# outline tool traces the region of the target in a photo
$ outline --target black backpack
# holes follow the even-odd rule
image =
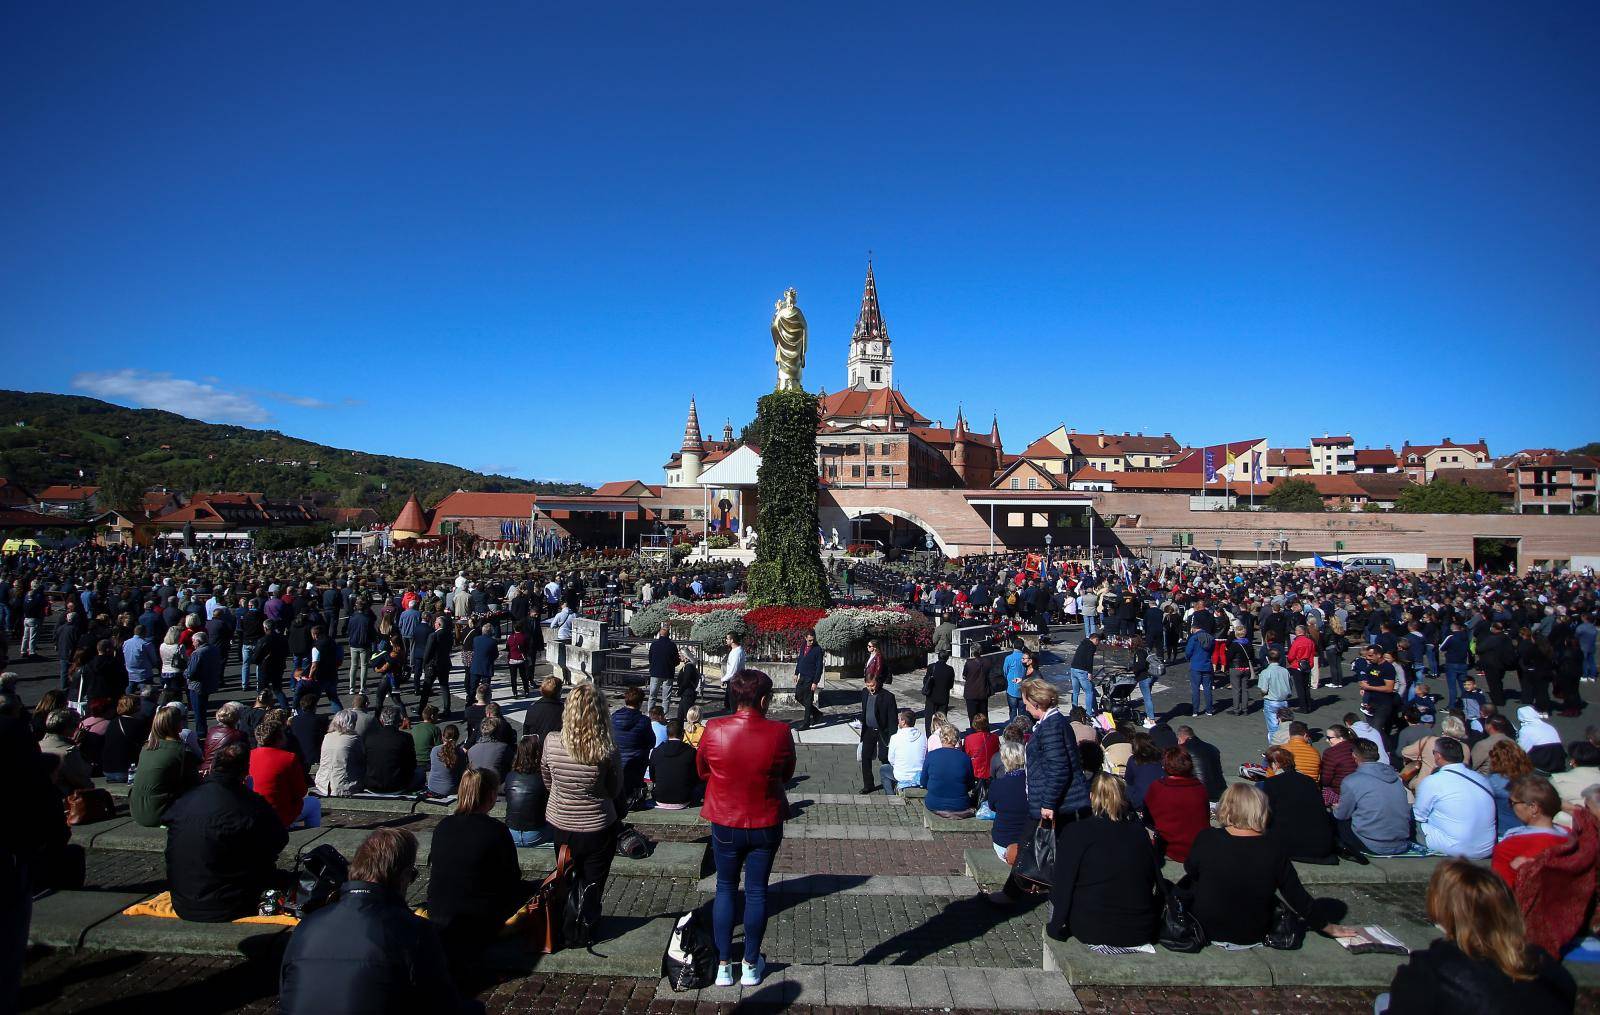
[[[712,985],[718,958],[706,906],[703,905],[679,918],[670,934],[667,946],[662,958],[661,973],[675,991],[698,990]]]

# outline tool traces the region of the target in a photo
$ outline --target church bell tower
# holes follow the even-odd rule
[[[872,265],[869,259],[860,313],[852,335],[849,355],[847,361],[847,388],[868,389],[893,388],[893,359],[888,333],[881,314]]]

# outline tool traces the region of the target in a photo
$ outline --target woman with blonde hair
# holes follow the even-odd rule
[[[129,810],[135,821],[144,827],[158,827],[167,807],[199,782],[199,758],[184,745],[182,735],[186,728],[182,706],[168,705],[159,709],[152,721],[148,738],[139,756],[129,793]]]
[[[1422,951],[1413,952],[1407,962],[1396,971],[1388,992],[1377,999],[1374,1012],[1419,1013],[1516,1012],[1520,1015],[1542,1015],[1574,1011],[1577,987],[1569,973],[1555,960],[1527,942],[1522,916],[1511,891],[1495,872],[1459,858],[1441,860],[1428,884],[1427,917],[1444,934]]]
[[[568,694],[563,711],[562,728],[548,735],[540,761],[540,774],[550,793],[545,817],[557,846],[567,846],[583,893],[582,910],[587,924],[592,927],[599,918],[600,901],[616,849],[619,828],[615,800],[622,786],[621,765],[603,695],[591,682],[575,685]],[[573,946],[588,942],[567,942]]]
[[[1184,864],[1186,875],[1178,887],[1191,901],[1192,910],[1210,942],[1238,946],[1256,946],[1262,942],[1271,925],[1278,897],[1303,919],[1311,920],[1313,901],[1298,878],[1284,842],[1266,834],[1271,807],[1265,794],[1255,784],[1235,783],[1223,793],[1215,815],[1221,827],[1203,829],[1195,837]]]
[[[182,696],[181,680],[184,667],[184,660],[180,637],[182,630],[179,626],[175,625],[168,628],[159,648],[160,666],[160,679],[164,697],[170,700],[180,700]]]
[[[499,777],[490,769],[470,768],[460,776],[455,812],[441,820],[433,833],[429,860],[430,876],[426,903],[430,920],[439,927],[447,955],[458,976],[500,932],[508,918],[527,900],[528,892],[524,889],[515,845],[505,824],[489,813],[498,801]]]
[[[1074,936],[1085,944],[1132,948],[1154,942],[1159,914],[1156,889],[1161,862],[1143,825],[1134,819],[1124,780],[1107,772],[1094,775],[1089,793],[1092,817],[1066,825],[1060,833],[1051,895],[1052,913],[1046,931],[1060,941]]]

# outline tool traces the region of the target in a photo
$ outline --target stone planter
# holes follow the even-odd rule
[[[864,643],[858,646],[853,646],[842,653],[825,652],[825,669],[832,675],[842,679],[861,679],[868,656]]]

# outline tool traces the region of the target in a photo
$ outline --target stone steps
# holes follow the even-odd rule
[[[675,992],[664,978],[657,986],[656,1000],[711,1005],[734,1005],[736,1011],[748,1007],[807,1005],[846,1008],[1006,1010],[1073,1012],[1082,1010],[1071,988],[1060,975],[1038,971],[979,967],[783,965],[769,964],[765,981],[758,987],[709,987],[697,991]]]
[[[1303,884],[1314,892],[1316,886],[1337,885],[1426,885],[1438,863],[1436,857],[1375,858],[1367,866],[1345,862],[1335,865],[1294,864],[1296,872]],[[985,890],[997,890],[1004,884],[1010,869],[989,847],[967,849],[963,851],[967,875]],[[1164,866],[1163,876],[1175,883],[1184,876],[1183,864],[1168,860]]]

